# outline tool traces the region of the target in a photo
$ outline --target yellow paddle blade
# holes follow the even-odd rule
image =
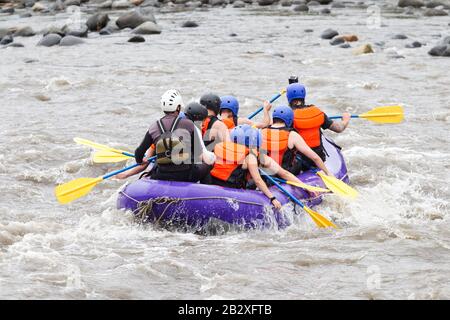
[[[402,106],[386,106],[382,107],[378,107],[374,109],[358,116],[361,118],[364,118],[377,123],[401,123],[404,118],[404,112]]]
[[[108,151],[121,154],[122,153],[127,151],[125,151],[121,150],[112,148],[106,145],[99,144],[86,139],[78,138],[74,138],[74,141],[78,144],[89,146],[95,149],[106,151]]]
[[[330,221],[318,213],[309,208],[305,206],[303,208],[310,216],[319,228],[327,228],[329,227],[338,228],[335,224]]]
[[[101,176],[97,178],[80,178],[58,186],[55,189],[55,195],[58,201],[62,204],[66,204],[85,195],[90,192],[91,189],[103,179]]]
[[[113,152],[101,150],[101,151],[96,152],[93,157],[93,162],[96,163],[115,163],[125,161],[129,159],[130,159],[130,157],[125,155]]]
[[[299,187],[312,192],[330,192],[330,190],[314,186],[309,185],[304,183],[299,183],[292,181],[286,181],[286,183],[294,186]]]
[[[358,192],[354,189],[342,181],[334,177],[329,176],[320,171],[316,173],[321,177],[321,178],[325,184],[332,192],[345,197],[355,198],[358,196]]]

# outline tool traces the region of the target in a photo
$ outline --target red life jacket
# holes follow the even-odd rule
[[[216,156],[216,161],[213,168],[210,173],[212,177],[226,182],[236,188],[244,188],[246,183],[246,170],[241,169],[245,159],[250,152],[246,146],[230,142],[222,142],[215,145],[214,152]]]
[[[313,105],[303,108],[299,108],[294,110],[294,117],[293,126],[306,142],[308,146],[312,148],[321,146],[321,127],[325,120],[325,115],[320,109]]]
[[[221,121],[216,117],[218,116],[209,116],[203,121],[202,126],[202,135],[205,146],[207,146],[213,142],[214,142],[214,139],[211,139],[210,135],[210,131],[212,127],[216,121]]]
[[[228,128],[230,130],[237,126],[238,121],[237,118],[238,117],[234,117],[230,118],[222,119],[222,121]]]
[[[267,155],[274,159],[281,167],[282,165],[284,156],[288,150],[288,142],[290,133],[290,129],[285,127],[279,128],[273,128],[269,127],[269,128],[262,129],[262,133],[263,139],[261,148],[267,151]]]

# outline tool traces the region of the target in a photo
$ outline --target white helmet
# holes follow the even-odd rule
[[[184,104],[181,96],[178,90],[172,89],[167,91],[162,95],[161,100],[161,108],[163,112],[172,112],[176,111],[178,107],[183,108]]]

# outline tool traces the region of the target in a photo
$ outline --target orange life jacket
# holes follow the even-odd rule
[[[216,157],[216,161],[213,168],[210,172],[211,176],[217,179],[224,181],[237,188],[241,188],[245,187],[246,181],[246,170],[241,169],[245,159],[250,152],[246,146],[227,141],[219,143],[215,146],[214,151]]]
[[[237,126],[237,117],[234,117],[230,118],[222,119],[222,121],[228,128],[230,130]]]
[[[262,133],[263,139],[261,148],[267,151],[267,155],[274,159],[278,164],[282,166],[283,159],[285,154],[288,149],[288,143],[290,132],[289,128],[284,127],[282,128],[273,128],[269,127],[269,128],[262,129]]]
[[[212,127],[216,121],[221,121],[215,116],[208,116],[202,123],[202,135],[205,146],[207,146],[213,142],[214,142],[214,139],[211,139],[210,135],[210,131]]]
[[[294,110],[294,117],[293,126],[302,137],[310,148],[317,147],[321,145],[321,127],[325,120],[324,113],[320,109],[313,105],[303,108],[299,108]]]

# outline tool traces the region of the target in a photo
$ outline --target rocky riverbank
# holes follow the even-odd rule
[[[43,36],[35,44],[41,46],[72,46],[84,43],[83,38],[89,38],[92,33],[105,36],[124,31],[129,32],[129,42],[145,42],[145,36],[156,35],[162,33],[163,29],[157,22],[155,14],[175,12],[186,10],[206,10],[214,7],[218,8],[230,6],[234,8],[249,8],[266,7],[270,9],[282,8],[296,14],[307,15],[339,15],[342,10],[351,9],[366,10],[369,17],[373,17],[375,24],[378,14],[388,13],[401,15],[406,18],[427,19],[448,16],[450,11],[450,0],[437,0],[361,1],[313,0],[206,0],[197,1],[179,0],[67,0],[46,1],[27,0],[0,0],[0,19],[10,19],[11,27],[0,29],[0,44],[2,48],[13,47],[23,47],[19,37]],[[55,26],[45,27],[40,30],[35,30],[25,24],[30,17],[56,15],[62,12],[70,13],[72,17],[68,23],[62,26]],[[330,41],[330,45],[342,48],[352,48],[351,42],[358,42],[358,36],[353,34],[341,35],[337,30],[329,29],[323,31],[321,38]],[[429,55],[450,57],[450,37],[444,37],[435,44],[430,44]],[[373,53],[373,44],[361,44],[352,52],[356,54]],[[179,28],[193,28],[198,27],[200,22],[194,21],[184,21],[179,23]],[[405,48],[418,48],[426,43],[417,40],[405,44]],[[400,40],[408,39],[405,35],[393,35]]]

